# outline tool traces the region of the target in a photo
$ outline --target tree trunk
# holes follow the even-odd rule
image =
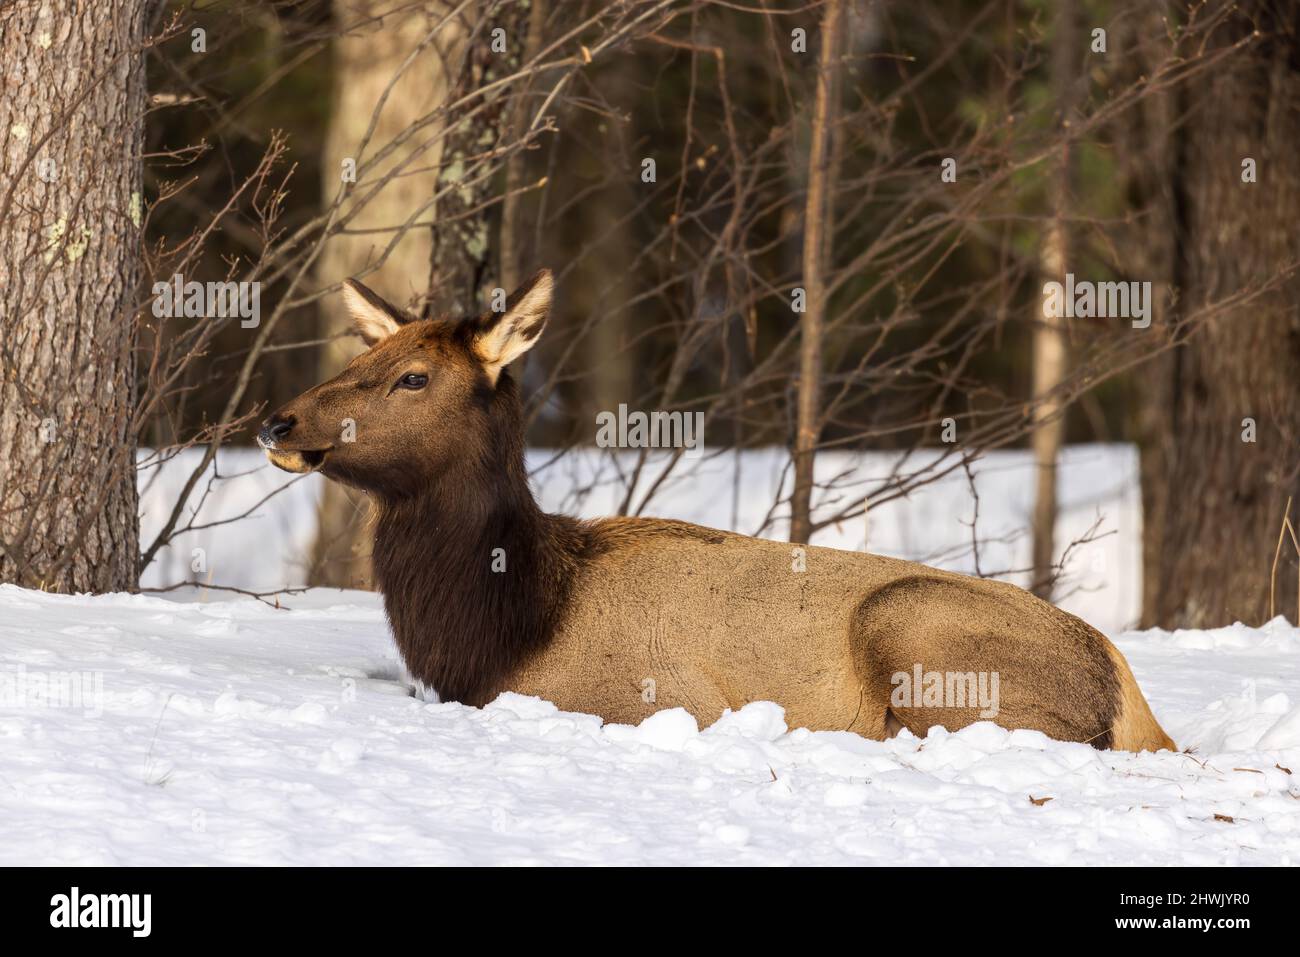
[[[815,450],[820,436],[820,402],[825,299],[825,272],[829,264],[833,225],[831,221],[834,170],[833,130],[838,114],[839,39],[843,16],[843,0],[828,0],[823,16],[813,118],[804,227],[803,260],[803,287],[805,291],[805,309],[801,321],[801,346],[794,459],[794,481],[791,497],[790,542],[807,543],[812,534],[811,498],[814,481]]]
[[[480,161],[496,147],[500,131],[511,115],[511,97],[502,94],[470,118],[450,117],[444,134],[370,200],[349,228],[398,227],[437,196],[418,218],[436,223],[432,228],[408,229],[381,268],[367,277],[367,283],[395,303],[405,303],[416,314],[471,314],[482,310],[481,293],[491,277],[490,207],[486,204],[496,186],[497,160]],[[443,101],[458,100],[487,82],[517,68],[522,61],[528,30],[528,9],[519,4],[492,7],[474,4],[442,26],[433,44],[421,51],[388,95],[368,151],[373,153]],[[455,4],[431,0],[422,5],[402,5],[377,23],[352,32],[336,44],[336,101],[327,149],[326,170],[339,170],[344,157],[354,156],[377,103],[407,57]],[[329,482],[323,495],[312,582],[343,587],[372,587],[364,497]],[[394,234],[334,237],[320,265],[321,280],[329,284],[358,273],[379,258]],[[365,14],[392,7],[381,0],[337,0],[336,19],[343,24],[358,22]],[[368,180],[399,164],[440,132],[432,123],[394,152]],[[340,349],[327,351],[325,372],[331,376],[359,346],[345,338]],[[336,300],[327,307],[333,332],[348,328],[349,321]],[[338,181],[325,181],[326,200],[332,202]],[[505,53],[493,48],[494,41],[505,43]]]
[[[501,283],[506,290],[513,291],[531,272],[534,253],[528,240],[529,231],[524,209],[525,189],[528,184],[528,151],[519,150],[506,163],[506,194],[503,200],[498,247]],[[521,62],[526,63],[532,60],[540,50],[544,35],[548,5],[546,0],[532,0],[529,10],[527,37]],[[509,123],[511,135],[517,139],[524,137],[537,103],[524,95],[533,85],[526,80],[519,94],[512,100]]]
[[[498,187],[496,172],[501,162],[484,157],[499,146],[501,135],[512,123],[516,101],[513,90],[495,95],[484,104],[472,103],[473,116],[453,117],[443,145],[445,159],[439,184],[445,191],[438,199],[429,270],[430,312],[459,316],[476,314],[485,308],[484,291],[500,284],[500,276],[492,275],[491,209],[487,204]],[[449,60],[449,66],[459,67],[451,83],[452,99],[460,99],[493,80],[516,71],[524,62],[529,33],[529,11],[521,3],[488,7],[489,17],[479,20],[485,10],[471,7],[462,28],[466,37],[471,39],[467,54]],[[514,289],[501,286],[508,295]],[[505,45],[503,51],[495,48],[498,43]]]
[[[570,137],[559,168],[573,170],[565,187],[575,192],[593,190],[565,220],[569,233],[563,240],[572,248],[585,250],[564,289],[567,311],[584,330],[577,358],[583,373],[567,399],[578,421],[591,423],[598,413],[617,409],[620,402],[632,403],[646,386],[644,371],[637,366],[635,350],[628,346],[642,331],[636,324],[638,311],[627,306],[639,293],[644,271],[637,268],[637,220],[634,212],[642,189],[650,188],[640,182],[641,159],[655,154],[650,134],[638,127],[635,105],[642,90],[654,82],[643,74],[642,60],[632,57],[614,64],[605,64],[597,85],[616,119],[603,125],[601,148],[607,162],[593,161],[590,143]],[[573,128],[581,128],[577,105],[568,105]]]
[[[1280,287],[1241,305],[1216,309],[1164,366],[1164,379],[1151,383],[1150,401],[1164,403],[1144,451],[1144,503],[1164,521],[1146,523],[1143,623],[1169,628],[1262,622],[1268,615],[1270,569],[1288,495],[1300,500],[1300,287],[1289,267],[1300,258],[1294,213],[1300,208],[1300,175],[1294,160],[1300,149],[1300,37],[1290,8],[1260,0],[1242,0],[1212,42],[1224,48],[1260,30],[1259,35],[1210,71],[1198,75],[1182,99],[1190,110],[1174,145],[1174,285],[1178,295],[1174,321],[1193,317],[1205,306],[1284,273],[1291,275]],[[1295,565],[1289,562],[1278,580],[1278,610],[1296,614]],[[1258,182],[1243,183],[1244,159],[1255,160]]]
[[[1056,578],[1055,557],[1055,527],[1058,515],[1057,482],[1058,461],[1065,434],[1065,411],[1059,396],[1054,394],[1068,374],[1067,318],[1051,315],[1042,307],[1034,328],[1032,369],[1035,425],[1031,438],[1036,474],[1036,493],[1032,527],[1032,590],[1041,597],[1050,599]],[[1051,85],[1062,134],[1067,136],[1076,110],[1080,77],[1081,41],[1075,0],[1057,0],[1051,60]],[[1045,281],[1064,282],[1071,251],[1069,222],[1073,164],[1071,143],[1065,142],[1050,187],[1051,216],[1042,247],[1042,273]]]
[[[57,591],[116,591],[136,588],[139,559],[135,448],[133,347],[135,342],[142,170],[144,0],[20,0],[0,8],[0,323],[0,580]]]
[[[334,43],[334,104],[325,148],[323,196],[326,205],[335,202],[346,158],[362,163],[361,143],[376,107],[388,86],[393,84],[364,155],[374,155],[448,95],[448,71],[455,63],[463,36],[461,25],[452,20],[434,43],[422,50],[396,83],[392,83],[404,61],[446,14],[447,3],[393,4],[387,0],[336,0],[335,26],[349,31]],[[314,585],[357,588],[372,587],[366,497],[334,482],[325,483],[309,580]],[[442,147],[437,143],[412,160],[411,155],[438,132],[432,126],[393,151],[377,168],[358,175],[342,208],[347,211],[360,186],[405,163],[403,174],[388,181],[349,223],[349,229],[392,228],[405,223],[436,192]],[[376,271],[367,274],[364,282],[394,303],[407,305],[417,312],[424,309],[433,244],[429,228],[407,229]],[[380,261],[394,233],[334,236],[327,244],[316,271],[323,286],[360,274]],[[342,336],[321,352],[320,378],[332,377],[364,347],[349,334],[352,324],[337,295],[321,302],[324,333]],[[398,10],[370,23],[369,18],[392,8]],[[425,222],[433,216],[428,210],[418,217]]]

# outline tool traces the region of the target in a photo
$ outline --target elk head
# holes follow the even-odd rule
[[[293,399],[264,422],[257,438],[272,464],[291,472],[321,471],[326,476],[389,499],[412,495],[447,473],[458,462],[486,461],[492,443],[523,439],[499,434],[503,428],[520,431],[517,397],[505,366],[533,346],[544,327],[553,291],[550,271],[540,270],[508,298],[504,310],[464,319],[416,319],[391,305],[358,281],[348,280],[343,283],[344,301],[369,349],[351,361],[340,374]]]

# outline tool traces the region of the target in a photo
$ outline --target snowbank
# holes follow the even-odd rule
[[[987,724],[876,743],[848,734],[787,730],[779,706],[757,702],[701,731],[684,711],[661,712],[637,727],[604,726],[592,716],[564,713],[538,699],[506,695],[483,710],[417,700],[406,687],[375,595],[319,591],[288,598],[280,611],[246,598],[205,602],[137,596],[71,597],[0,587],[0,864],[508,864],[541,863],[710,864],[1292,864],[1300,853],[1300,632],[1279,619],[1262,629],[1135,633],[1118,637],[1165,728],[1194,754],[1105,753]]]

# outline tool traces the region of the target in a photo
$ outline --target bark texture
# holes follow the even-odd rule
[[[508,87],[490,94],[485,100],[472,99],[467,108],[450,117],[443,148],[445,159],[440,178],[429,278],[431,314],[474,315],[482,311],[495,251],[491,242],[491,218],[495,211],[487,205],[499,190],[496,174],[502,164],[492,155],[511,126],[517,101]],[[451,100],[458,101],[483,87],[517,71],[525,57],[529,32],[529,10],[520,4],[485,4],[483,10],[471,10],[461,26],[468,45],[462,44],[462,54],[447,64],[455,70]],[[514,288],[502,286],[507,294]]]
[[[145,0],[18,0],[0,5],[0,367],[0,580],[57,591],[118,591],[136,587],[139,556],[135,449],[133,349],[137,317],[138,247],[143,209],[141,151],[145,90],[143,60]]]
[[[1282,286],[1244,303],[1215,309],[1149,382],[1150,428],[1143,450],[1145,537],[1144,624],[1173,628],[1261,622],[1268,616],[1270,570],[1287,497],[1300,499],[1300,287],[1290,266],[1300,259],[1300,237],[1295,218],[1300,206],[1300,172],[1294,162],[1300,147],[1300,29],[1292,4],[1245,0],[1213,38],[1223,48],[1259,33],[1213,71],[1199,76],[1181,97],[1187,118],[1176,133],[1171,164],[1174,319],[1193,317],[1206,307],[1290,272]],[[1278,571],[1278,611],[1296,615],[1296,566],[1291,558]],[[1244,159],[1256,161],[1257,183],[1242,182]]]

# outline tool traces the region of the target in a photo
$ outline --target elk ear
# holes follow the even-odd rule
[[[532,347],[545,327],[552,298],[553,284],[552,273],[547,269],[542,269],[521,285],[509,298],[503,312],[486,314],[478,320],[473,345],[475,353],[483,364],[490,380],[495,384],[502,368]]]
[[[342,282],[342,288],[344,303],[354,321],[361,336],[369,347],[391,335],[411,319],[401,311],[393,306],[368,287],[353,278]]]

